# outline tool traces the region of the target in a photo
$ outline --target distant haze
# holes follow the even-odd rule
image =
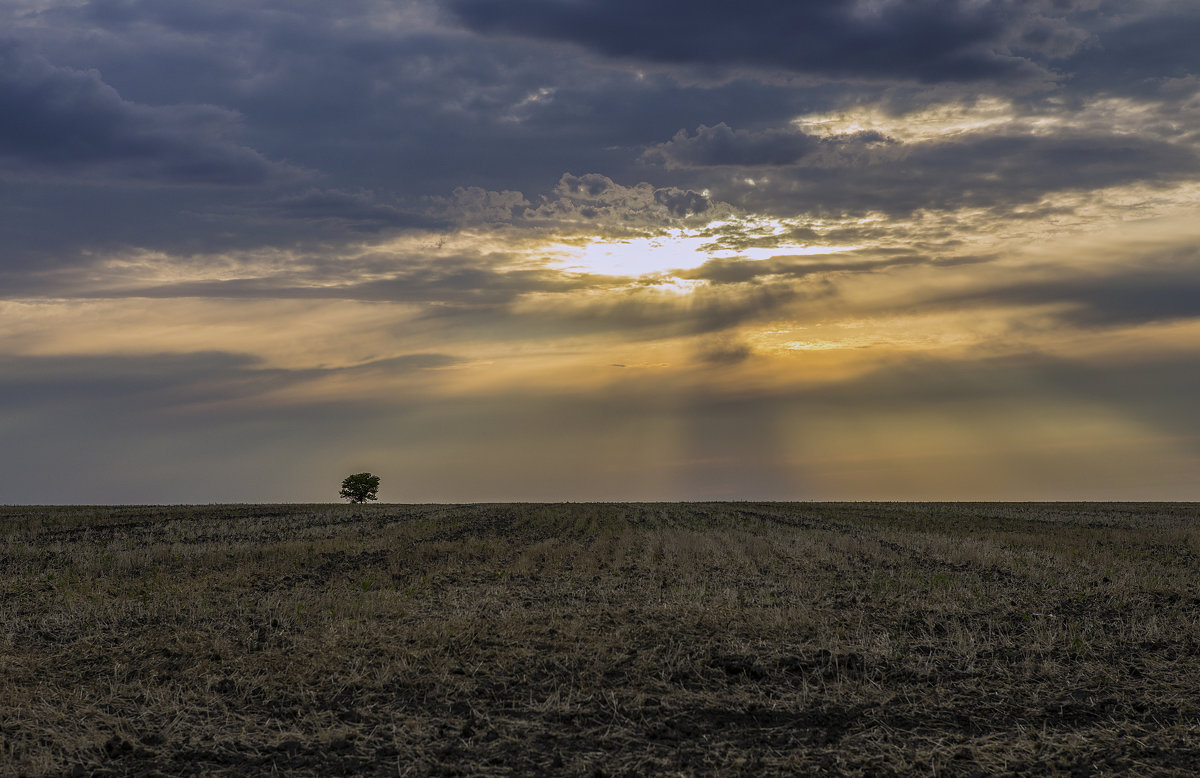
[[[775,499],[1200,500],[1200,4],[1178,0],[882,0],[705,4],[619,0],[276,1],[18,0],[0,5],[0,503],[333,501],[346,474],[373,471],[385,501]]]

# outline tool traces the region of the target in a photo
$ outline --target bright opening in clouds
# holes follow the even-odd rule
[[[740,229],[744,226],[721,222],[713,222],[697,230],[669,229],[652,237],[633,237],[617,239],[587,238],[581,245],[553,244],[547,250],[559,259],[565,269],[594,274],[629,277],[638,277],[657,274],[672,276],[682,270],[693,270],[713,259],[765,260],[781,256],[827,255],[852,250],[853,246],[827,246],[780,243],[771,247],[747,246],[743,248],[728,248],[714,241],[714,235],[721,235],[726,228]],[[782,223],[775,221],[763,230],[763,225],[756,225],[764,236],[774,237],[784,235],[788,229]]]
[[[1194,3],[1153,0],[682,3],[621,0],[351,0],[344,3],[45,0],[0,7],[0,502],[333,500],[346,472],[381,474],[381,500],[432,501],[730,498],[1199,499],[1200,221],[1200,13]]]

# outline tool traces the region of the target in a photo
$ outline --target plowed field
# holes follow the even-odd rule
[[[1173,504],[687,504],[277,506],[0,508],[0,774],[21,775],[716,775],[827,774],[858,775],[1192,775],[1200,758],[1200,506]]]

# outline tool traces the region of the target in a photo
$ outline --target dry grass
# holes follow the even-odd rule
[[[0,508],[0,773],[17,775],[254,774],[522,775],[537,772],[606,775],[695,774],[1190,775],[1200,760],[1200,509],[1193,504],[738,504]]]

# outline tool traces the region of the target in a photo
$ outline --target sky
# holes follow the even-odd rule
[[[615,500],[1200,500],[1200,5],[1190,0],[744,0],[740,3],[627,0],[0,0],[0,503],[334,502],[343,476],[366,470],[381,476],[380,500],[395,502]]]

